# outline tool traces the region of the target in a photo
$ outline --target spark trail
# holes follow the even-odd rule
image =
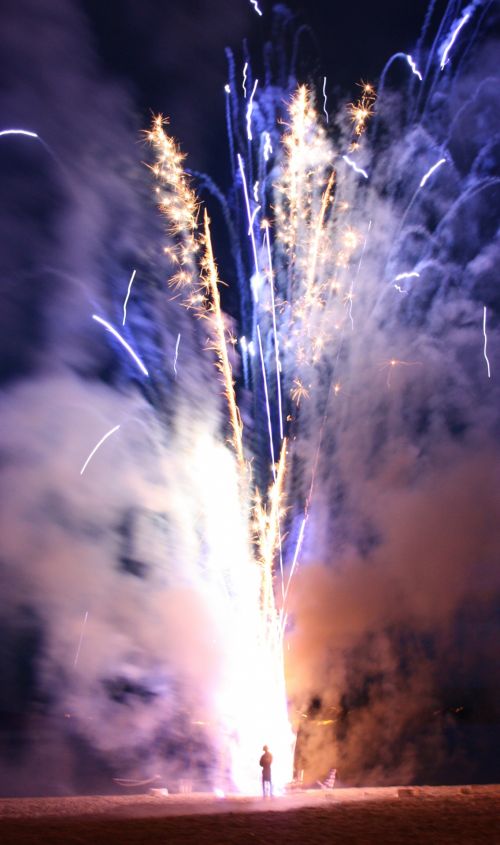
[[[483,353],[486,364],[487,370],[488,378],[491,378],[490,364],[487,353],[487,332],[486,327],[487,313],[487,309],[485,305],[483,308],[483,330],[484,342]]]
[[[417,270],[398,272],[399,267],[417,266],[421,271],[435,264],[441,230],[428,233],[422,223],[442,180],[432,182],[436,190],[419,191],[447,160],[453,167],[451,148],[440,135],[421,152],[415,144],[414,174],[424,173],[418,185],[400,175],[406,168],[390,144],[390,126],[387,131],[390,163],[379,166],[366,129],[374,112],[375,88],[361,82],[361,97],[347,106],[352,123],[346,127],[345,112],[338,142],[327,132],[326,79],[322,78],[323,114],[317,114],[317,94],[301,84],[289,98],[284,118],[276,120],[270,102],[276,97],[282,109],[283,92],[261,91],[257,127],[255,98],[258,85],[246,61],[243,68],[243,98],[234,84],[228,92],[232,166],[236,182],[225,199],[228,216],[238,221],[238,233],[231,235],[239,282],[245,289],[238,350],[242,358],[245,390],[254,392],[250,415],[254,442],[246,442],[237,403],[239,388],[235,388],[207,212],[203,212],[203,232],[197,232],[199,203],[181,172],[182,155],[174,141],[160,138],[161,119],[151,134],[158,155],[155,167],[160,204],[176,244],[166,250],[180,268],[172,282],[198,316],[207,317],[213,332],[212,346],[222,378],[231,429],[230,445],[238,468],[242,512],[249,516],[253,566],[258,566],[261,604],[257,637],[264,648],[260,655],[271,676],[278,679],[274,701],[277,731],[286,736],[286,695],[283,699],[282,645],[287,615],[300,558],[310,554],[308,520],[314,525],[317,489],[330,489],[320,469],[329,441],[337,451],[337,431],[345,437],[343,414],[351,423],[358,391],[348,384],[349,367],[359,373],[359,361],[367,361],[367,333],[372,327],[374,349],[382,340],[379,369],[387,369],[387,408],[397,405],[401,382],[418,381],[427,361],[405,360],[421,354],[421,347],[402,328],[422,306],[416,300],[424,285],[406,288],[398,283],[421,277]],[[398,53],[422,85],[417,85],[408,71],[402,75],[409,92],[425,110],[434,51],[424,68],[421,49],[413,54]],[[405,102],[397,129],[408,143],[413,142]],[[447,38],[441,59],[445,63],[466,19]],[[447,152],[425,172],[431,148]],[[272,578],[279,559],[280,567],[275,579],[281,601],[278,613]],[[489,375],[485,308],[483,314],[484,353]],[[253,469],[244,458],[256,451]],[[406,251],[402,244],[408,233],[413,237]],[[354,289],[356,293],[356,327],[353,321]],[[435,88],[445,76],[435,72]],[[401,326],[387,308],[401,315]],[[386,327],[397,327],[394,340]],[[363,178],[354,180],[347,167]],[[390,357],[393,348],[402,358]],[[394,289],[405,296],[394,297]]]
[[[74,668],[76,668],[78,661],[80,653],[84,635],[85,627],[87,622],[88,616],[88,611],[86,611],[84,617],[79,640],[73,664]]]
[[[122,325],[125,326],[127,314],[127,307],[128,301],[130,297],[131,290],[136,274],[135,268],[132,273],[130,278],[126,295],[123,305],[123,320]]]
[[[110,323],[97,315],[92,315],[92,319],[101,324],[107,331],[113,335],[126,350],[134,361],[140,370],[145,376],[149,376],[148,371],[139,357],[128,343]]]
[[[211,296],[211,305],[210,310],[214,317],[216,332],[216,338],[214,345],[218,360],[218,365],[223,378],[225,393],[229,411],[232,431],[232,444],[237,458],[239,469],[242,479],[246,477],[246,464],[244,456],[242,438],[242,424],[239,410],[237,406],[231,367],[228,354],[225,329],[220,303],[220,297],[218,287],[219,281],[212,246],[208,213],[204,210],[204,228],[205,250],[204,264],[205,280]]]
[[[446,163],[446,158],[442,158],[433,165],[431,167],[424,175],[421,180],[419,186],[420,188],[424,187],[426,183],[433,173],[445,163]]]
[[[39,139],[39,135],[34,132],[29,130],[19,129],[11,128],[13,129],[0,130],[0,137],[2,137],[14,135],[18,135],[32,138]]]
[[[262,12],[258,4],[257,0],[250,0],[251,3],[254,8],[257,15],[262,16],[263,13]]]
[[[349,167],[350,167],[357,173],[361,175],[366,179],[368,179],[368,175],[366,171],[358,166],[349,156],[343,155],[343,159]]]
[[[88,465],[98,450],[108,438],[120,428],[120,425],[118,424],[106,433],[99,441],[89,454],[80,471],[80,475],[83,475]]]
[[[235,456],[239,480],[239,494],[243,513],[248,512],[251,516],[249,524],[249,543],[253,535],[252,525],[257,525],[257,547],[261,550],[255,563],[260,584],[259,603],[254,609],[248,608],[249,617],[256,612],[260,622],[253,634],[249,633],[255,644],[256,653],[248,660],[256,674],[254,689],[264,688],[276,691],[266,701],[267,714],[264,719],[280,760],[276,783],[284,784],[291,776],[292,737],[286,711],[286,696],[283,671],[282,628],[272,589],[273,568],[278,557],[282,573],[280,519],[285,471],[286,441],[282,443],[277,469],[274,463],[274,451],[266,370],[260,328],[257,323],[258,346],[267,405],[272,468],[274,480],[264,499],[253,485],[250,466],[245,459],[243,444],[243,428],[237,403],[228,349],[227,334],[220,302],[219,279],[212,246],[208,212],[204,209],[202,232],[184,204],[194,209],[198,204],[178,166],[181,158],[175,143],[165,135],[163,118],[155,118],[149,137],[156,149],[157,163],[152,169],[160,182],[159,205],[169,223],[175,208],[175,227],[170,228],[175,242],[165,253],[178,259],[183,244],[189,240],[191,260],[189,278],[183,280],[181,288],[185,296],[185,302],[198,316],[206,318],[211,327],[210,347],[214,352],[224,388],[231,430],[230,443]],[[239,165],[250,229],[256,272],[258,268],[256,242],[253,233],[253,222],[242,156]],[[242,713],[241,736],[248,733],[252,717]],[[245,356],[254,346],[254,340],[247,344],[240,341]],[[178,272],[170,282],[178,288]],[[272,286],[272,267],[269,267],[269,282]],[[253,596],[249,594],[246,601],[251,603]]]

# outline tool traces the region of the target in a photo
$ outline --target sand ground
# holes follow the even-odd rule
[[[300,793],[270,800],[234,796],[218,799],[211,795],[198,794],[162,796],[140,795],[113,797],[75,797],[19,799],[0,799],[0,845],[53,845],[143,845],[257,845],[350,845],[358,842],[364,845],[464,845],[500,845],[500,786],[464,786],[460,787],[438,787],[347,789]]]

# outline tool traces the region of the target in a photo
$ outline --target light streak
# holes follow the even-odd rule
[[[127,342],[111,324],[97,315],[93,314],[91,318],[104,326],[104,328],[114,336],[128,352],[144,375],[149,376],[148,371],[138,356],[132,348]]]
[[[243,160],[239,152],[237,156],[242,182],[245,202],[249,224],[249,234],[251,241],[256,275],[260,276],[259,269],[257,250],[253,228],[253,224],[249,197]],[[256,286],[254,286],[253,291],[255,301],[258,302],[258,295]]]
[[[327,78],[326,75],[323,79],[323,89],[322,91],[324,99],[323,108],[324,113],[327,124],[329,122],[329,118],[326,106],[327,106],[326,82]]]
[[[360,136],[364,133],[368,119],[373,115],[373,109],[376,97],[375,91],[372,85],[368,83],[361,82],[362,94],[361,98],[357,102],[348,104],[349,115],[354,124],[354,131],[355,135]]]
[[[346,155],[341,156],[345,162],[357,173],[361,175],[366,179],[368,179],[368,175],[365,170],[357,166],[355,162]]]
[[[400,293],[406,295],[408,292],[402,288],[397,284],[394,284],[394,288]]]
[[[77,649],[74,660],[73,666],[76,667],[78,661],[81,648],[86,624],[88,617],[88,610],[85,613],[80,635],[79,641]]]
[[[224,323],[220,303],[220,297],[218,287],[219,279],[212,248],[209,217],[205,208],[204,213],[204,225],[205,259],[204,266],[206,283],[211,295],[211,312],[214,318],[216,333],[215,349],[219,364],[219,369],[222,375],[231,423],[232,435],[231,441],[235,451],[242,478],[246,475],[246,467],[243,450],[242,437],[243,426],[236,401],[232,371],[228,354]]]
[[[492,378],[491,377],[490,363],[487,354],[487,334],[486,327],[487,309],[484,305],[483,312],[483,331],[484,341],[483,354],[486,362],[488,378]]]
[[[229,84],[227,84],[224,86],[224,90],[227,95],[231,94],[231,89]]]
[[[115,432],[120,428],[120,425],[116,425],[103,436],[92,450],[83,465],[80,471],[80,475],[83,475],[88,465],[92,458],[103,443]]]
[[[426,173],[422,178],[419,187],[422,188],[426,183],[432,174],[440,167],[446,162],[446,158],[443,157],[432,166]]]
[[[245,336],[240,337],[240,344],[242,351],[243,373],[244,377],[244,381],[245,387],[249,387],[248,378],[248,346],[247,341]]]
[[[13,128],[12,129],[8,129],[0,131],[0,137],[3,137],[11,135],[19,135],[39,139],[39,135],[33,131],[21,129]]]
[[[179,346],[181,337],[181,333],[179,333],[177,337],[177,339],[175,349],[173,365],[173,369],[175,374],[176,377],[177,375],[177,369],[176,365],[177,365]]]
[[[259,557],[262,569],[262,607],[264,614],[272,620],[274,615],[275,607],[273,589],[273,565],[278,549],[280,553],[280,568],[283,598],[284,598],[281,547],[280,516],[282,507],[283,491],[286,467],[287,443],[284,439],[277,469],[273,466],[274,481],[268,492],[268,505],[267,509],[262,505],[261,496],[257,492],[254,511],[257,544],[259,549]]]
[[[414,60],[411,55],[407,54],[406,53],[406,58],[409,65],[414,75],[418,77],[421,82],[422,80],[422,75],[418,69],[417,70],[416,64]]]
[[[258,192],[259,186],[259,182],[258,180],[254,183],[253,190],[253,196],[256,203],[260,202],[259,201]]]
[[[127,313],[126,308],[127,310],[127,305],[130,295],[133,282],[136,274],[136,270],[134,269],[130,278],[126,296],[123,305],[123,320],[122,325],[125,326]]]
[[[271,457],[273,469],[273,475],[275,472],[274,463],[275,465],[273,438],[271,416],[267,380],[261,336],[259,324],[257,324],[257,332],[262,372],[265,398],[270,446]]]
[[[399,274],[395,277],[393,281],[396,282],[401,280],[410,278],[415,277],[420,277],[419,273],[415,271],[412,271],[408,272],[403,272]]]
[[[269,225],[265,225],[265,238],[268,261],[269,284],[270,286],[272,310],[275,357],[278,403],[278,407],[280,430],[280,436],[283,441],[284,435],[282,407],[281,384],[280,380],[281,364],[279,357],[279,343],[276,322],[276,313],[274,291],[274,282],[270,242]]]
[[[456,27],[451,34],[450,39],[443,51],[443,53],[440,67],[442,71],[447,63],[448,59],[449,53],[455,42],[461,30],[471,16],[471,12],[466,12],[459,21]]]
[[[307,284],[309,289],[313,286],[316,275],[316,270],[320,240],[323,232],[323,227],[326,211],[330,201],[331,193],[335,179],[335,171],[332,171],[326,188],[322,196],[322,200],[314,235],[311,252],[309,259],[309,270]]]
[[[258,84],[258,79],[256,79],[254,83],[252,91],[250,96],[246,114],[247,136],[250,141],[253,140],[253,136],[251,126],[251,119],[253,111],[253,103],[254,97]]]
[[[243,69],[243,75],[242,86],[244,94],[245,100],[247,96],[246,84],[248,68],[248,62],[245,62]]]
[[[257,205],[254,209],[251,216],[248,232],[249,237],[250,236],[254,226],[255,218],[258,212],[261,208],[261,205]]]
[[[299,535],[296,546],[288,580],[287,585],[285,591],[284,601],[286,601],[291,583],[296,567],[302,544],[303,540],[307,516],[305,515],[302,520],[301,526],[299,531]]]
[[[258,4],[257,0],[250,0],[250,1],[256,12],[259,16],[263,16],[261,15],[263,14],[258,5]]]
[[[299,378],[295,378],[293,382],[294,386],[291,391],[291,396],[293,401],[299,406],[302,398],[309,398],[310,394],[309,390],[307,389]]]
[[[270,133],[266,131],[264,133],[264,144],[263,155],[266,162],[269,160],[270,154],[272,154],[273,150]]]

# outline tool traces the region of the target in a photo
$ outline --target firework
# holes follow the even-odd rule
[[[88,465],[92,459],[95,454],[104,442],[114,433],[120,428],[120,425],[116,425],[103,436],[92,450],[85,461],[80,471],[80,475],[83,475]]]
[[[136,274],[136,270],[134,269],[131,275],[123,305],[123,318],[122,325],[125,326],[127,314],[127,306],[129,298],[130,298],[131,290]]]
[[[149,376],[148,371],[143,363],[137,354],[128,343],[110,323],[97,315],[92,315],[92,319],[104,326],[105,329],[116,338],[119,342],[126,350],[135,362],[139,369],[145,376]]]

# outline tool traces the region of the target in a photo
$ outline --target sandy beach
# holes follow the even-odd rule
[[[319,792],[305,792],[265,801],[257,798],[234,796],[218,799],[211,795],[201,794],[160,796],[152,795],[9,799],[0,799],[0,842],[4,845],[12,843],[70,845],[119,843],[123,845],[166,843],[171,845],[275,845],[322,845],[329,843],[372,843],[416,845],[467,845],[500,843],[500,786],[463,786],[459,787],[422,787],[343,789]]]

